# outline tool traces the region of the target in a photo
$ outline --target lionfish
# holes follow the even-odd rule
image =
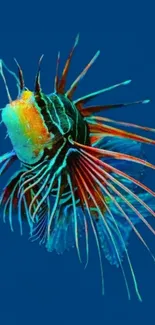
[[[89,106],[89,102],[97,96],[113,89],[130,84],[131,80],[127,80],[73,100],[74,93],[79,83],[100,54],[99,50],[72,84],[66,91],[66,81],[74,50],[78,43],[79,36],[77,36],[73,47],[65,64],[61,77],[59,77],[59,71],[60,53],[58,53],[54,86],[54,92],[48,95],[43,93],[40,81],[40,69],[43,56],[40,58],[33,92],[25,87],[23,72],[17,60],[18,76],[8,68],[1,59],[0,64],[0,73],[4,82],[9,102],[2,110],[2,121],[5,125],[13,147],[13,151],[3,154],[0,158],[0,175],[2,175],[14,161],[20,162],[20,168],[12,177],[2,192],[0,204],[3,210],[2,215],[4,223],[7,219],[13,232],[13,219],[18,220],[21,234],[23,233],[23,222],[27,223],[30,230],[30,237],[32,241],[39,240],[50,252],[54,250],[58,253],[62,253],[75,245],[81,262],[80,236],[85,239],[86,267],[89,259],[89,228],[91,228],[95,237],[99,258],[102,282],[102,293],[104,293],[104,283],[102,251],[110,264],[121,268],[129,300],[131,296],[126,274],[123,264],[123,256],[126,256],[131,273],[136,293],[140,301],[141,299],[134,271],[127,248],[129,236],[132,230],[149,252],[154,260],[154,257],[144,239],[137,228],[137,225],[141,220],[154,235],[155,231],[146,219],[150,215],[155,216],[154,210],[155,206],[154,200],[155,192],[142,183],[141,176],[146,168],[155,169],[155,165],[146,161],[141,143],[150,144],[155,144],[155,140],[126,131],[110,125],[118,125],[142,130],[155,132],[155,129],[118,121],[94,114],[101,111],[138,104],[147,104],[150,100],[144,100],[126,103],[94,106]],[[17,99],[12,100],[4,73],[3,68],[16,79],[18,90]]]

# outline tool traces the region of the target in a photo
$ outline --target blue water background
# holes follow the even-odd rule
[[[131,237],[129,250],[137,276],[143,299],[143,303],[138,302],[135,295],[131,278],[130,283],[132,295],[132,300],[128,302],[123,281],[119,270],[112,267],[104,260],[106,295],[102,298],[99,266],[97,252],[93,237],[90,234],[90,263],[85,271],[80,264],[74,249],[61,256],[48,253],[36,243],[30,243],[27,239],[27,235],[20,237],[18,229],[12,234],[8,224],[4,225],[1,219],[0,226],[0,325],[50,324],[55,325],[76,325],[123,324],[127,325],[132,323],[153,324],[155,320],[154,310],[155,290],[155,266],[148,254],[133,234]],[[114,119],[132,122],[155,127],[155,58],[153,29],[150,29],[150,21],[153,17],[153,5],[146,14],[147,5],[142,8],[136,4],[137,15],[132,19],[129,8],[125,8],[121,16],[121,6],[113,8],[111,16],[109,11],[109,19],[104,10],[102,15],[100,8],[96,8],[93,16],[94,7],[90,8],[91,16],[85,15],[85,25],[83,15],[76,17],[76,24],[69,25],[69,20],[65,21],[69,30],[63,32],[64,20],[62,24],[63,12],[62,10],[58,21],[55,16],[56,11],[52,11],[52,16],[55,22],[55,31],[53,28],[40,31],[26,31],[11,32],[11,28],[0,32],[1,40],[0,56],[12,70],[16,69],[13,58],[17,58],[23,68],[27,88],[33,89],[34,81],[38,60],[41,54],[46,54],[42,63],[41,80],[42,88],[45,93],[52,92],[54,81],[57,52],[61,50],[61,69],[76,36],[80,29],[80,42],[73,59],[68,79],[68,86],[70,84],[99,48],[102,54],[79,85],[75,98],[93,91],[131,78],[133,82],[129,85],[100,96],[93,103],[100,104],[151,98],[152,102],[150,104],[109,111],[105,115]],[[7,138],[4,142],[5,128],[1,126],[0,133],[1,153],[10,150],[11,146]],[[155,251],[155,238],[141,225],[139,228],[146,237],[150,246]],[[0,107],[4,107],[7,102],[6,92],[2,81],[0,79]],[[155,189],[155,173],[149,170],[145,179],[146,184]],[[11,97],[16,98],[16,89],[14,79],[7,75]],[[155,163],[155,149],[150,146],[145,146],[147,157],[150,161]],[[107,24],[107,29],[101,28],[97,30],[91,26],[99,23],[102,17]],[[144,21],[143,30],[139,28],[137,17],[143,13]],[[130,24],[130,28],[124,29],[126,18]],[[48,12],[42,19],[46,23],[49,16]],[[119,17],[119,31],[116,30],[117,22],[117,13]],[[18,15],[20,27],[22,22],[22,17]],[[84,30],[90,26],[90,32]],[[82,26],[78,26],[81,18]],[[74,16],[70,15],[71,23]],[[8,181],[6,176],[2,181]],[[14,20],[17,26],[17,19]],[[30,20],[32,25],[32,16]]]

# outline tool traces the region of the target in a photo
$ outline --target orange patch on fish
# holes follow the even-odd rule
[[[50,139],[50,135],[40,112],[34,99],[33,93],[29,91],[24,91],[19,99],[15,100],[10,103],[10,108],[12,108],[17,116],[22,127],[23,133],[28,139],[31,139],[31,142],[36,145],[42,145],[47,143]]]

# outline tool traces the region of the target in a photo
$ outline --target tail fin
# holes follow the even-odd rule
[[[128,244],[129,237],[133,228],[130,225],[111,200],[107,205],[110,212],[106,211],[105,217],[106,221],[114,239],[121,261],[122,260],[126,248]],[[98,234],[101,246],[103,250],[105,256],[112,265],[119,266],[119,260],[113,245],[111,241],[108,233],[101,219],[96,222],[96,227]],[[129,217],[133,225],[137,225],[141,221],[137,215],[120,199],[116,198],[117,202]],[[138,197],[142,200],[153,210],[155,209],[155,200],[147,193],[141,193]],[[144,218],[148,217],[148,213],[146,209],[142,205],[132,198],[127,196],[127,200],[130,200],[131,204],[142,214]]]

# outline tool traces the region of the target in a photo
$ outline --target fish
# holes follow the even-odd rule
[[[61,76],[59,72],[60,52],[57,57],[54,91],[48,95],[43,92],[40,81],[42,56],[39,60],[33,91],[29,90],[25,85],[23,70],[15,58],[18,76],[6,66],[3,60],[0,61],[0,74],[3,79],[8,99],[8,103],[1,110],[2,122],[6,128],[12,146],[12,150],[0,156],[0,176],[9,170],[14,162],[19,162],[20,166],[5,186],[1,194],[0,207],[3,211],[2,216],[4,222],[8,221],[13,232],[14,230],[14,222],[18,222],[21,235],[25,224],[29,227],[30,241],[38,241],[40,245],[44,245],[49,252],[56,251],[59,255],[72,247],[76,248],[80,262],[84,262],[80,253],[85,251],[85,268],[88,264],[89,258],[89,229],[92,229],[96,243],[101,271],[102,293],[104,294],[104,284],[103,255],[108,260],[110,264],[120,268],[125,282],[128,298],[131,299],[130,289],[123,263],[124,257],[126,257],[132,277],[137,299],[142,300],[128,249],[128,243],[131,232],[135,233],[155,262],[155,258],[137,226],[141,221],[154,236],[155,230],[146,217],[155,217],[155,192],[144,184],[143,179],[148,169],[155,169],[155,165],[146,160],[144,145],[155,145],[154,139],[124,130],[126,128],[155,133],[155,129],[104,117],[104,112],[113,109],[122,108],[122,112],[128,106],[149,104],[149,99],[139,100],[132,102],[89,106],[89,102],[98,96],[107,92],[130,84],[131,80],[127,80],[74,99],[74,94],[80,82],[99,56],[100,51],[97,52],[67,90],[66,83],[74,51],[79,41],[78,35],[66,61]],[[16,100],[12,99],[7,83],[4,70],[11,74],[17,83],[18,94]],[[81,237],[85,239],[84,247],[80,245]],[[102,112],[101,116],[96,114]]]

